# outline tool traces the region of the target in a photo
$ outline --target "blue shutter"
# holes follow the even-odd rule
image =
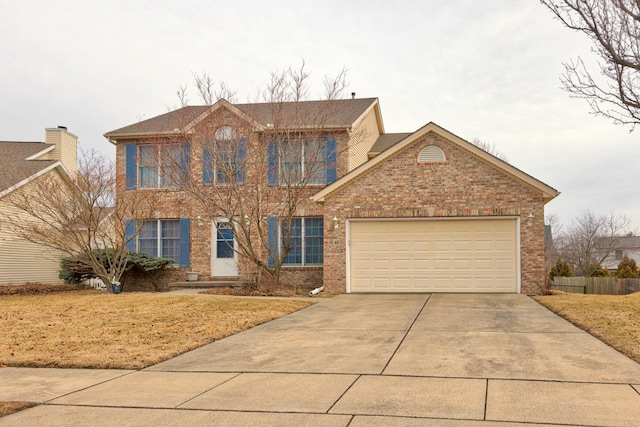
[[[137,155],[136,144],[125,144],[125,163],[126,185],[127,190],[136,189],[137,179]]]
[[[327,185],[333,182],[337,179],[337,160],[336,139],[328,139],[327,137],[325,148],[326,181]]]
[[[236,184],[244,184],[244,180],[246,175],[246,167],[247,147],[247,143],[246,138],[242,138],[239,143],[236,155]]]
[[[209,186],[213,184],[213,154],[209,148],[205,145],[203,148],[203,184]]]
[[[271,255],[278,256],[278,218],[275,216],[271,216],[267,218],[267,236],[268,246],[270,251],[268,255],[267,263],[268,267],[274,268],[275,262]]]
[[[268,186],[278,186],[278,145],[276,141],[271,141],[268,145]]]
[[[127,219],[125,222],[125,240],[126,244],[125,246],[127,250],[131,251],[135,251],[135,238],[133,238],[135,231],[135,221],[131,219]]]
[[[182,186],[188,186],[190,179],[190,167],[189,169],[190,161],[190,142],[186,142],[182,144],[182,148],[179,157],[179,164],[180,174],[179,181]]]
[[[190,267],[190,218],[180,218],[180,246],[179,255],[180,259],[179,264],[180,267]]]

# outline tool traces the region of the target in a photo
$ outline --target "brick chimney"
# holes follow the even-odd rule
[[[78,160],[77,149],[78,140],[77,136],[69,132],[65,126],[59,126],[56,128],[49,128],[45,129],[45,143],[55,145],[55,149],[49,153],[51,160],[60,160],[69,173],[73,176],[77,171],[77,164]]]

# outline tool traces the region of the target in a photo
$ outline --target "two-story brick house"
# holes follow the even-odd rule
[[[232,104],[222,100],[213,105],[186,107],[104,134],[117,147],[118,191],[157,191],[161,201],[153,218],[136,218],[143,224],[134,248],[177,260],[176,278],[188,271],[197,271],[206,279],[242,277],[255,269],[255,264],[229,248],[237,248],[226,208],[246,199],[253,189],[258,201],[233,212],[233,223],[252,227],[247,239],[256,239],[258,233],[266,243],[257,257],[269,264],[286,234],[292,247],[281,268],[281,285],[306,283],[309,288],[324,285],[329,292],[514,292],[539,293],[544,285],[544,205],[559,194],[556,190],[432,123],[412,133],[385,134],[377,98],[270,104]],[[292,223],[283,224],[281,219],[286,211],[285,194],[304,174],[306,183],[295,204]],[[189,179],[189,192],[170,171],[179,171]],[[232,154],[225,144],[232,139],[238,141]],[[204,198],[218,196],[217,203],[202,203]],[[231,193],[226,202],[220,196]]]

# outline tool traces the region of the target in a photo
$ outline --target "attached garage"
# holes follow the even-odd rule
[[[493,218],[474,219],[414,219],[352,220],[348,222],[349,243],[348,250],[348,292],[519,292],[519,261],[518,222],[516,218]]]
[[[381,136],[369,153],[370,160],[343,176],[314,195],[312,199],[324,206],[325,218],[323,283],[326,289],[336,292],[406,293],[410,292],[483,293],[514,293],[539,294],[545,291],[544,205],[560,194],[556,190],[522,171],[434,124],[429,123],[412,134],[398,134],[396,142],[389,146]]]

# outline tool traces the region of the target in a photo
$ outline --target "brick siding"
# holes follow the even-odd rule
[[[521,289],[523,293],[534,294],[542,292],[544,285],[544,212],[541,192],[500,170],[435,134],[430,133],[325,198],[325,224],[324,283],[329,292],[344,292],[346,284],[346,220],[350,218],[441,218],[509,216],[520,216],[521,264]],[[432,143],[443,149],[448,159],[445,163],[417,164],[419,150]],[[338,219],[341,228],[335,230],[332,219],[335,215]],[[529,212],[534,215],[531,226],[526,225]]]

